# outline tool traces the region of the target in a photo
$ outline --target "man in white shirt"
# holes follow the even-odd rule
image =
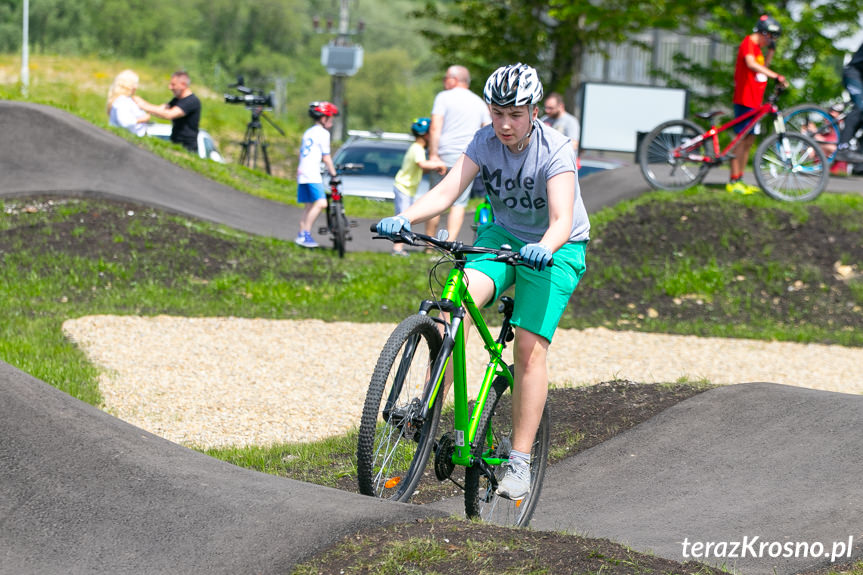
[[[486,103],[478,96],[469,90],[470,78],[469,71],[464,66],[454,65],[448,68],[444,77],[444,90],[435,97],[432,110],[429,143],[429,161],[443,161],[447,169],[429,173],[430,188],[436,186],[464,152],[476,132],[482,127],[492,122]],[[449,210],[447,231],[450,239],[456,240],[464,220],[464,213],[470,196],[471,188],[467,187]],[[426,222],[426,234],[435,236],[440,217],[437,216]]]

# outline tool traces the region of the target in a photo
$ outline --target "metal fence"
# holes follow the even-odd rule
[[[582,81],[657,86],[663,86],[667,84],[663,79],[651,74],[651,70],[659,70],[679,79],[686,81],[691,91],[706,94],[710,92],[709,87],[699,80],[682,76],[675,71],[674,56],[679,52],[698,64],[707,66],[716,61],[727,63],[734,60],[736,52],[736,47],[721,44],[717,39],[689,36],[672,32],[656,30],[636,37],[634,42],[626,45],[606,45],[603,50],[596,50],[588,53],[583,63]]]

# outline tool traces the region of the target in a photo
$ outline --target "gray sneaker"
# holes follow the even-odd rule
[[[512,500],[520,500],[529,494],[530,488],[530,465],[519,461],[510,461],[508,465],[505,475],[498,485],[496,494],[501,497]]]

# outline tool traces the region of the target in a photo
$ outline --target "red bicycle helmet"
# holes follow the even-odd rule
[[[339,113],[337,106],[327,101],[318,101],[310,103],[308,112],[311,117],[315,119],[319,119],[323,117],[332,117],[338,115]]]

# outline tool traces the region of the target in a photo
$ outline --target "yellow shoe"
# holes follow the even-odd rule
[[[731,193],[746,194],[746,185],[740,180],[732,182],[728,182],[726,185],[726,192]]]
[[[730,182],[726,184],[726,191],[730,193],[734,193],[742,195],[749,195],[754,194],[760,192],[760,188],[756,186],[751,186],[740,180],[734,182]]]

